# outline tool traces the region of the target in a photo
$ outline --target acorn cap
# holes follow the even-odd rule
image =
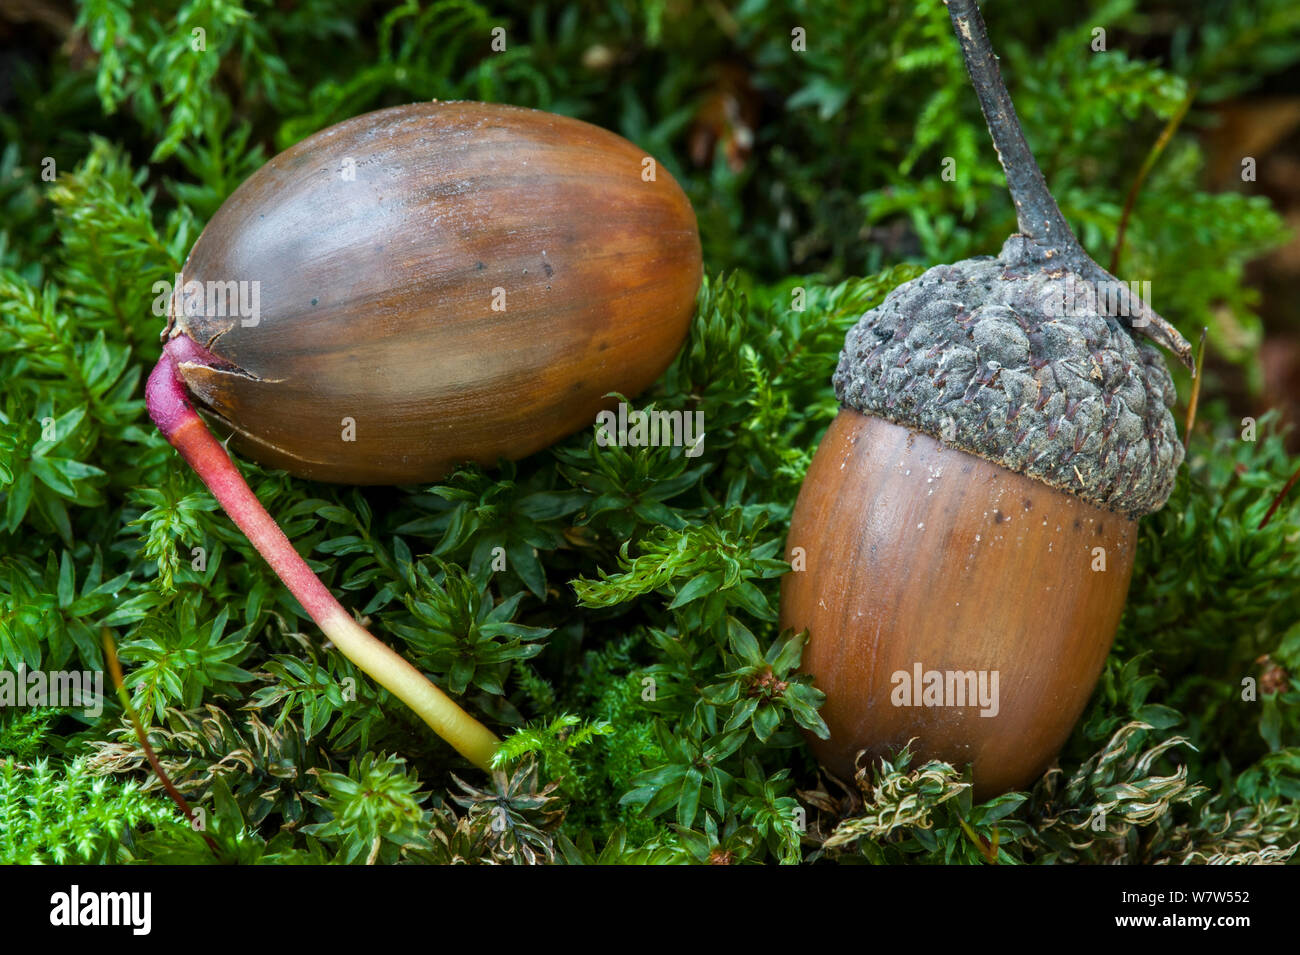
[[[1010,236],[998,257],[980,257],[935,267],[893,291],[849,331],[833,381],[843,405],[925,433],[940,441],[1135,519],[1164,506],[1184,455],[1170,410],[1177,394],[1158,349],[1136,342],[1105,305],[1105,295],[1073,271],[1044,264],[1023,235]]]
[[[933,268],[894,290],[849,331],[834,379],[836,394],[845,406],[892,421],[1134,519],[1163,507],[1184,456],[1170,410],[1177,394],[1161,354],[1152,345],[1136,343],[1136,334],[1166,348],[1192,369],[1191,346],[1140,295],[1090,258],[1063,217],[1028,146],[994,54],[976,0],[945,0],[957,39],[1016,208],[1018,231],[1007,240],[997,258],[979,257]]]

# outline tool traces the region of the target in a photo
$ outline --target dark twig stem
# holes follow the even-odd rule
[[[1061,213],[1027,144],[1011,98],[1004,83],[977,3],[973,0],[946,0],[951,20],[1017,211],[1017,221],[1020,232],[1048,250],[1068,256],[1074,252],[1082,253],[1075,236]]]
[[[1004,84],[976,0],[945,0],[959,45],[1003,169],[1016,210],[1019,231],[1031,240],[1024,249],[1033,260],[1069,269],[1096,286],[1114,290],[1118,308],[1115,318],[1123,318],[1128,327],[1173,352],[1188,368],[1194,368],[1191,346],[1173,327],[1086,253],[1061,213],[1026,142],[1012,101]]]
[[[111,631],[106,626],[102,630],[102,640],[107,664],[118,695],[148,762],[169,796],[189,822],[192,828],[200,831],[209,848],[217,858],[221,858],[220,850],[212,837],[202,830],[192,809],[163,768],[148,740],[147,735],[130,701],[130,697],[125,687],[122,671]]]
[[[1300,469],[1297,469],[1291,476],[1282,489],[1274,499],[1258,526],[1256,530],[1262,530],[1271,520],[1273,516],[1294,486],[1300,481]]]

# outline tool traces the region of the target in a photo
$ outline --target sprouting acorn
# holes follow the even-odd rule
[[[613,391],[634,396],[654,382],[684,342],[702,275],[701,248],[693,209],[671,176],[633,144],[596,126],[553,114],[497,104],[435,102],[390,108],[351,119],[313,135],[266,163],[227,199],[195,243],[173,292],[162,356],[145,389],[149,414],[334,645],[477,766],[488,768],[499,740],[402,657],[369,633],[329,592],[260,503],[195,408],[202,408],[239,449],[257,461],[312,479],[361,484],[406,484],[437,479],[461,462],[522,458],[593,422]]]
[[[463,462],[522,458],[592,423],[612,392],[635,396],[654,382],[676,355],[686,335],[702,273],[701,248],[693,208],[671,175],[635,145],[606,130],[569,117],[500,104],[431,101],[367,113],[316,133],[265,163],[226,200],[194,244],[175,289],[167,337],[186,336],[215,356],[213,363],[185,363],[178,368],[190,393],[248,457],[303,477],[351,484],[399,484],[435,480]],[[228,304],[234,282],[255,300],[238,310]]]
[[[847,779],[866,763],[911,743],[918,757],[972,766],[975,791],[980,798],[1029,784],[1046,769],[1068,736],[1092,692],[1118,626],[1132,570],[1138,518],[1164,506],[1184,455],[1171,414],[1174,385],[1157,348],[1133,339],[1138,331],[1191,366],[1191,347],[1140,296],[1090,259],[1063,218],[1026,143],[974,0],[948,0],[949,14],[1016,206],[1018,227],[997,255],[938,266],[896,289],[849,331],[833,381],[842,407],[814,456],[794,511],[786,552],[795,569],[782,580],[782,625],[810,632],[803,665],[828,697],[822,712],[831,736],[809,742],[824,767]]]

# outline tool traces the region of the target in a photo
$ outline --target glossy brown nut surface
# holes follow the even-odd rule
[[[180,372],[196,400],[233,434],[233,445],[257,461],[312,479],[361,484],[402,484],[436,479],[460,462],[521,458],[593,422],[611,390],[632,396],[648,387],[670,363],[685,337],[703,271],[695,215],[684,193],[662,167],[646,182],[644,150],[605,130],[570,118],[510,106],[457,102],[416,104],[369,113],[319,132],[269,161],[230,196],[196,242],[183,270],[184,283],[258,282],[257,316],[219,315],[177,288],[173,334],[183,332],[235,367],[225,370],[185,364]],[[343,440],[350,418],[354,440]]]
[[[851,781],[857,752],[889,757],[915,736],[913,768],[934,757],[960,768],[972,762],[978,799],[1031,784],[1047,768],[1069,735],[1090,696],[1118,626],[1131,576],[1137,524],[1032,479],[889,422],[845,409],[834,419],[808,471],[793,516],[786,557],[806,560],[805,568],[783,577],[781,626],[810,631],[803,666],[828,697],[821,712],[832,734],[827,741],[809,738],[816,757],[837,776]],[[896,698],[915,703],[895,674],[914,676],[917,663],[926,671],[997,674],[996,715],[982,716],[979,705],[956,705],[945,674],[943,705],[893,705]]]

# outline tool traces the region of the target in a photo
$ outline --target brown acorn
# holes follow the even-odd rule
[[[499,743],[495,735],[350,614],[311,569],[262,505],[196,409],[203,409],[250,458],[309,478],[363,484],[403,484],[438,479],[459,462],[522,458],[593,422],[610,392],[637,395],[665,369],[684,340],[702,275],[701,250],[692,207],[671,177],[631,143],[587,123],[533,110],[481,103],[425,103],[372,112],[317,133],[266,163],[223,204],[192,248],[172,296],[162,354],[145,387],[149,415],[336,648],[419,715],[431,729],[479,768],[490,768]]]
[[[1087,256],[1060,213],[1023,138],[975,2],[948,0],[949,13],[1017,208],[1018,229],[998,254],[936,267],[895,290],[849,332],[833,382],[842,405],[809,467],[793,516],[786,552],[795,570],[783,579],[781,625],[810,632],[803,665],[828,697],[822,711],[831,736],[809,742],[823,765],[846,780],[868,762],[911,743],[918,758],[971,766],[979,798],[1031,784],[1051,763],[1087,703],[1118,626],[1132,569],[1138,519],[1166,502],[1184,455],[1170,410],[1176,391],[1158,350],[1131,337],[1137,330],[1190,364],[1191,346],[1137,296]]]
[[[356,484],[404,484],[437,479],[458,463],[524,457],[593,422],[612,391],[634,396],[654,382],[676,354],[686,334],[702,274],[701,249],[693,209],[677,183],[638,147],[606,130],[571,118],[508,105],[435,101],[380,110],[326,128],[265,163],[224,202],[191,250],[173,298],[168,336],[187,335],[217,360],[179,366],[189,393],[249,457],[306,478]],[[256,316],[229,307],[226,288],[256,282]],[[340,440],[345,418],[353,422],[348,441]]]

